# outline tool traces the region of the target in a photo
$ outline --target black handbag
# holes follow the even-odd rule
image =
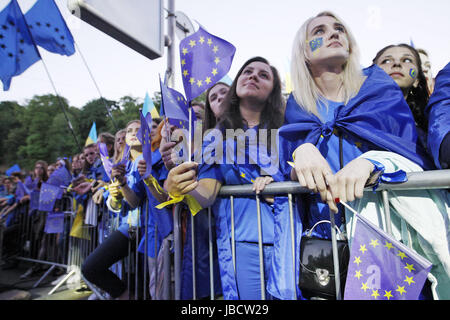
[[[323,239],[311,236],[313,229],[317,224],[325,222],[330,223],[330,221],[324,220],[317,222],[305,236],[302,236],[300,250],[300,263],[299,286],[304,297],[309,299],[314,297],[333,300],[336,299],[336,293],[335,278],[333,258],[332,243],[331,239]],[[339,238],[345,238],[337,227],[335,228],[339,231],[336,236],[337,240],[337,246],[339,262],[341,293],[344,292],[346,278],[349,259],[349,249],[347,240],[339,240]]]

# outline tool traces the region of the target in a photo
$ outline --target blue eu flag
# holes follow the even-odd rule
[[[33,41],[22,12],[16,0],[12,0],[0,13],[0,59],[1,63],[0,74],[0,78],[3,84],[3,91],[9,90],[12,77],[21,74],[29,67],[41,58],[37,49]]]
[[[160,81],[161,91],[161,99],[164,113],[165,117],[169,119],[169,123],[179,128],[188,129],[189,117],[188,104],[186,100],[182,94],[175,90],[168,87]],[[195,114],[196,113],[192,112],[192,123],[196,120]]]
[[[41,211],[52,211],[56,200],[60,192],[60,188],[57,186],[46,183],[42,183],[39,200],[39,205],[38,209]]]
[[[99,143],[98,146],[101,159],[104,169],[109,178],[110,180],[111,178],[111,174],[113,165],[112,160],[109,156],[106,144],[104,143]]]
[[[35,44],[51,52],[69,56],[75,52],[73,37],[64,20],[54,0],[38,0],[32,8],[25,14],[25,18],[28,24],[29,28],[34,40]]]
[[[229,72],[236,49],[232,44],[224,40],[209,33],[200,27],[198,31],[182,40],[179,45],[183,84],[187,100],[191,101],[197,97],[224,77]]]

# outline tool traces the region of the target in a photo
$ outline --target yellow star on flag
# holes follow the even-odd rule
[[[379,297],[378,289],[376,290],[372,290],[372,295],[370,295],[374,297],[374,299],[377,299],[378,295]]]
[[[402,293],[406,293],[405,286],[401,286],[397,285],[397,289],[395,291],[399,292],[401,296],[402,295],[404,294]]]
[[[366,245],[360,245],[360,247],[359,251],[361,251],[364,255],[365,251],[367,251]]]
[[[184,66],[186,64],[185,59],[182,59],[181,61],[181,65]]]
[[[392,293],[390,292],[392,291],[388,291],[384,290],[385,292],[384,297],[386,297],[389,301],[391,297],[393,297]]]
[[[393,248],[393,247],[392,243],[390,243],[386,241],[386,244],[383,246],[385,247],[389,250]]]
[[[415,280],[414,282],[412,275],[411,277],[405,276],[405,278],[404,282],[406,282],[410,285],[412,284],[410,283],[415,283]]]
[[[185,77],[189,75],[189,74],[188,70],[185,70],[184,69],[183,74]]]
[[[205,83],[209,84],[211,82],[211,78],[210,77],[206,77],[205,82]]]
[[[413,264],[410,264],[406,263],[406,266],[403,268],[408,269],[409,272],[413,272],[411,271],[416,269],[413,267]]]
[[[355,142],[355,145],[359,148],[363,147],[362,146],[362,143],[360,142]]]
[[[245,173],[242,172],[240,176],[244,178],[245,178]]]
[[[207,43],[209,46],[212,44],[212,39],[210,38],[208,38]]]
[[[216,53],[217,53],[218,49],[218,46],[214,46],[213,48],[213,52]]]
[[[214,76],[218,73],[217,69],[215,68],[213,68],[212,73]]]
[[[219,57],[216,57],[214,61],[216,64],[219,64],[220,60]]]
[[[374,248],[378,245],[381,245],[378,243],[378,239],[372,239],[370,243],[370,246],[371,244]]]
[[[365,293],[367,291],[367,289],[371,289],[367,286],[367,281],[366,283],[362,283],[362,285],[361,289],[364,290]]]
[[[182,51],[183,55],[186,55],[188,52],[189,51],[185,48],[183,48]]]
[[[197,80],[197,84],[199,88],[200,87],[202,86],[202,80]]]
[[[403,252],[399,251],[397,255],[398,256],[403,260],[403,258],[406,258],[407,257]]]
[[[195,80],[192,76],[189,81],[192,86],[195,82]]]
[[[203,44],[205,41],[204,37],[202,35],[199,40],[199,43]]]
[[[196,41],[194,40],[190,40],[189,44],[191,47],[191,48],[195,46],[196,45]]]
[[[358,278],[358,280],[363,276],[361,272],[361,270],[357,270],[355,273],[354,277]]]
[[[355,256],[355,260],[353,262],[357,264],[359,267],[359,265],[362,261],[361,262],[360,256],[356,257]]]

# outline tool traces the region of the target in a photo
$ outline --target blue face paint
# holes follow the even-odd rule
[[[319,48],[323,45],[323,38],[320,37],[310,41],[309,44],[312,52],[313,52]]]
[[[416,78],[416,73],[417,75],[416,69],[412,68],[411,68],[409,72],[410,77],[414,79]]]

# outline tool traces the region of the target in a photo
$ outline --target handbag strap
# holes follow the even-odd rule
[[[314,224],[314,225],[309,231],[307,234],[307,236],[311,236],[314,229],[318,224],[325,223],[330,223],[330,224],[332,223],[328,220],[321,220]],[[340,229],[335,225],[335,229],[336,229],[338,234],[340,235],[342,233]]]

